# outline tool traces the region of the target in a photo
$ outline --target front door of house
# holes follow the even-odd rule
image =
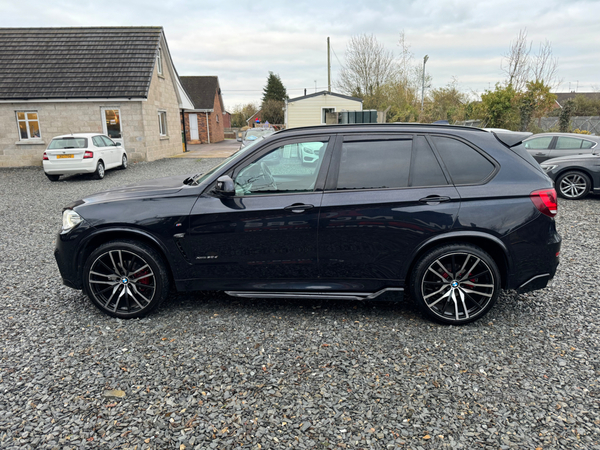
[[[104,134],[111,138],[114,142],[120,142],[123,146],[123,138],[121,120],[120,109],[115,108],[101,107],[102,114],[103,126],[103,130]]]
[[[197,114],[189,114],[190,137],[190,140],[194,141],[199,140],[198,125]]]

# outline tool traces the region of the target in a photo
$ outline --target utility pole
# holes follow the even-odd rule
[[[425,65],[429,58],[428,55],[425,55],[424,58],[423,63],[423,67],[422,86],[422,93],[421,108],[421,112],[423,111],[424,103],[424,98],[425,78]]]
[[[330,39],[331,38],[327,37],[327,59],[328,79],[328,92],[331,92],[331,74],[330,55]]]

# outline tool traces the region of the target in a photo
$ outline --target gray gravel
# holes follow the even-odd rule
[[[385,449],[389,448],[600,449],[600,373],[598,339],[600,328],[600,197],[577,202],[560,201],[558,225],[564,240],[560,269],[550,288],[520,296],[507,292],[486,318],[462,328],[436,325],[422,319],[410,303],[232,299],[221,293],[174,294],[156,314],[141,320],[122,321],[101,314],[81,293],[63,286],[52,254],[62,206],[87,194],[148,178],[203,171],[218,160],[171,159],[133,165],[126,171],[109,171],[102,182],[76,176],[54,184],[45,179],[41,168],[0,169],[2,237],[0,243],[0,449],[140,449],[318,448]]]

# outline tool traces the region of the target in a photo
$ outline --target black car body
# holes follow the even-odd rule
[[[205,175],[162,179],[93,195],[65,208],[55,253],[64,284],[84,291],[101,310],[118,317],[140,317],[152,311],[166,298],[170,284],[178,290],[223,290],[231,295],[243,297],[313,297],[343,299],[372,299],[387,291],[408,291],[427,316],[444,323],[464,324],[483,316],[493,305],[501,288],[524,292],[545,287],[556,271],[561,240],[555,229],[556,195],[551,181],[519,143],[523,137],[517,133],[496,134],[472,128],[432,125],[370,125],[307,127],[282,131],[239,151]],[[319,159],[312,165],[301,164],[299,149],[305,144],[318,149]]]
[[[572,200],[584,199],[590,192],[600,194],[600,153],[591,154],[568,156],[550,159],[543,162],[541,166],[551,178],[555,181],[555,185],[558,195],[564,198]]]

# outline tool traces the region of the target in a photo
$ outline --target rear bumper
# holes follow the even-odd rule
[[[43,168],[45,173],[49,175],[70,175],[84,173],[95,173],[97,164],[95,159],[91,159],[80,161],[71,161],[67,162],[59,161],[43,161]]]

